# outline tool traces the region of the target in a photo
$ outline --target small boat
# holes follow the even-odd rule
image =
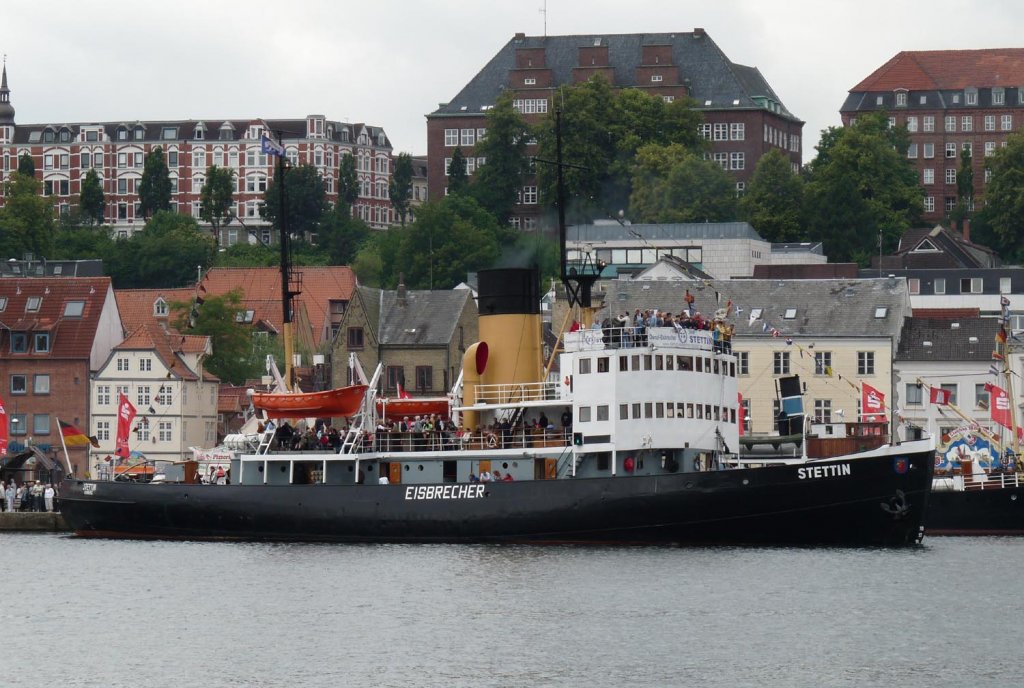
[[[302,393],[272,393],[254,392],[251,397],[254,407],[265,412],[267,417],[272,419],[283,418],[316,417],[347,417],[355,415],[359,410],[367,390],[367,385],[359,384],[320,392]]]
[[[418,415],[425,416],[436,415],[443,418],[448,418],[450,414],[450,400],[446,397],[435,397],[425,398],[401,398],[379,399],[375,402],[378,414],[388,420],[400,421],[405,417],[413,418]]]

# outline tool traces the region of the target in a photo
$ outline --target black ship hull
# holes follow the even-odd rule
[[[935,490],[929,498],[925,521],[929,534],[946,535],[1024,535],[1024,485],[980,490]]]
[[[897,453],[890,455],[837,459],[806,464],[658,475],[434,485],[201,485],[68,481],[61,490],[62,513],[79,536],[248,540],[358,542],[564,542],[890,546],[911,545],[920,542],[932,476],[932,452]]]

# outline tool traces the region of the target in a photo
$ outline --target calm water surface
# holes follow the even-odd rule
[[[0,605],[0,686],[224,687],[231,686],[695,686],[1022,686],[1024,673],[1015,659],[1024,622],[1024,538],[928,538],[925,547],[909,550],[591,548],[504,546],[352,546],[93,541],[58,535],[0,535],[0,566],[6,603]]]

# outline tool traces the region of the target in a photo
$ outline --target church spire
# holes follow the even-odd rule
[[[10,92],[8,86],[8,82],[6,68],[6,54],[3,63],[2,78],[0,81],[0,125],[14,125],[15,110],[10,103]]]

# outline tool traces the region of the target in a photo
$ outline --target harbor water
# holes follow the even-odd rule
[[[1024,679],[1015,659],[1024,608],[1019,572],[1024,570],[1024,538],[927,538],[924,546],[903,550],[847,549],[349,545],[263,544],[84,540],[61,534],[0,534],[2,686],[215,687],[262,686],[861,686],[1019,686]]]

